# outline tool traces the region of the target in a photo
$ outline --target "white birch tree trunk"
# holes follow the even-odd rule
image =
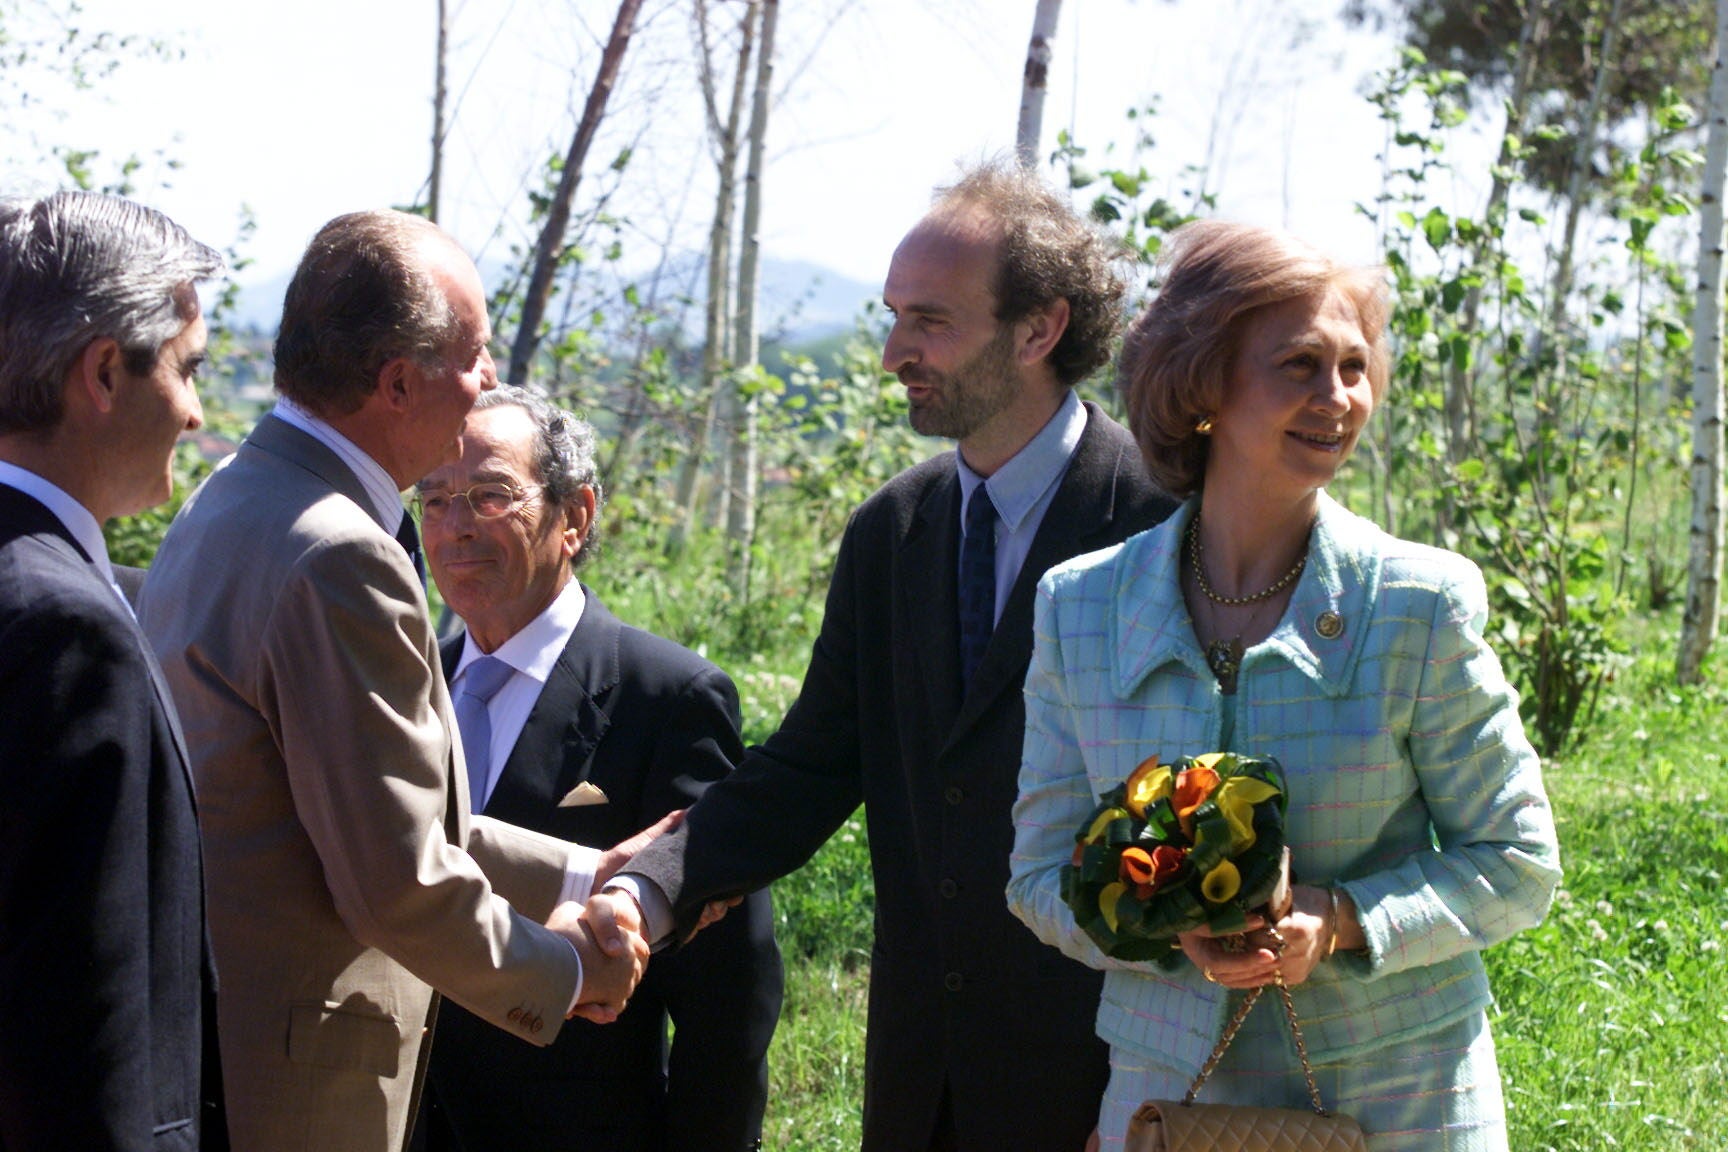
[[[771,90],[779,0],[762,0],[760,41],[748,139],[750,152],[746,170],[738,277],[734,350],[739,366],[758,368],[759,344],[757,309],[760,247],[759,232],[762,202],[762,176],[766,133],[772,95]],[[730,547],[729,582],[741,599],[747,597],[751,546],[754,538],[758,471],[756,431],[757,401],[735,388],[731,451],[731,497],[726,531]]]
[[[705,0],[698,0],[697,11],[704,93],[710,134],[718,147],[716,207],[709,235],[701,395],[707,398],[705,421],[680,470],[676,502],[681,514],[668,533],[665,550],[670,557],[680,555],[700,516],[699,484],[706,453],[715,436],[723,403],[722,379],[733,359],[731,314],[731,244],[736,205],[736,172],[742,111],[760,4],[751,0],[740,21],[740,45],[734,72],[731,99],[725,123],[719,119],[709,54]]]
[[[1041,147],[1042,121],[1053,42],[1057,31],[1062,0],[1037,0],[1034,19],[1025,66],[1017,132],[1016,155],[1018,164],[1025,169],[1036,169]]]
[[[1728,169],[1728,0],[1717,0],[1716,57],[1712,74],[1707,115],[1708,133],[1700,215],[1699,272],[1694,321],[1692,511],[1689,538],[1688,583],[1677,662],[1677,678],[1683,685],[1697,682],[1715,635],[1720,605],[1724,534],[1723,506],[1724,324],[1724,184]]]

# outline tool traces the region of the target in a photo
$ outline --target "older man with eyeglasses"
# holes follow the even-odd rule
[[[464,428],[462,456],[421,481],[416,496],[427,555],[439,588],[467,629],[441,646],[466,753],[474,809],[494,818],[580,843],[609,846],[695,798],[743,755],[737,693],[724,672],[687,649],[619,621],[573,573],[594,555],[599,495],[593,428],[528,392],[508,387],[481,395]],[[574,1147],[629,1152],[739,1152],[758,1147],[766,1095],[766,1054],[780,1004],[781,968],[766,891],[757,894],[686,949],[655,959],[618,1021],[604,1028],[576,1020],[544,1051],[518,1044],[470,1014],[447,1007],[441,1016],[421,1121],[429,1152],[549,1152]]]

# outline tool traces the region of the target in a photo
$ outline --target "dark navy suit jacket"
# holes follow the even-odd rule
[[[158,667],[138,626],[95,565],[46,506],[11,487],[0,484],[0,1150],[7,1152],[138,1152],[226,1148],[214,1035],[214,970],[205,930],[202,863],[192,786],[184,744]]]
[[[432,1147],[470,1152],[535,1152],[578,1148],[588,1152],[732,1152],[757,1147],[766,1097],[766,1055],[781,1003],[782,971],[767,891],[762,891],[703,932],[690,948],[655,956],[624,1014],[609,1026],[572,1019],[549,1049],[533,1049],[446,1001],[440,1009],[422,1118]],[[738,698],[732,682],[719,668],[671,641],[623,624],[587,589],[582,617],[511,751],[484,811],[488,816],[594,847],[610,847],[675,809],[687,807],[742,756]],[[604,791],[606,804],[559,808],[559,800],[584,780]],[[443,645],[445,672],[452,674],[463,643],[461,635]],[[667,1044],[667,1019],[676,1024],[675,1042]]]
[[[877,903],[867,1030],[863,1146],[866,1152],[907,1152],[931,1147],[945,1093],[960,1149],[1025,1152],[1082,1147],[1095,1122],[1108,1073],[1106,1049],[1093,1033],[1102,977],[1041,943],[1008,912],[1005,893],[1024,726],[1023,686],[1032,648],[1032,609],[1037,579],[1057,562],[1125,539],[1165,518],[1176,506],[1150,483],[1131,435],[1089,403],[1087,427],[1040,527],[969,688],[960,690],[957,607],[960,484],[952,452],[899,474],[857,509],[842,541],[822,624],[800,694],[781,727],[694,807],[680,829],[645,849],[626,869],[660,885],[686,931],[711,897],[745,891],[797,869],[863,802],[866,812]]]

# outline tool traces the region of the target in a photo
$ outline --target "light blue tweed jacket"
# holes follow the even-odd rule
[[[1487,598],[1480,570],[1458,555],[1393,538],[1322,494],[1308,564],[1273,635],[1247,652],[1240,669],[1231,750],[1279,759],[1289,779],[1287,833],[1298,883],[1341,883],[1358,908],[1369,944],[1367,957],[1336,955],[1293,992],[1311,1054],[1318,1060],[1347,1057],[1423,1034],[1482,1010],[1491,998],[1479,950],[1543,919],[1561,873],[1554,823],[1512,689],[1483,637]],[[1052,568],[1039,584],[1033,657],[1026,684],[1026,736],[1007,896],[1011,909],[1046,943],[1108,973],[1096,1025],[1102,1039],[1193,1073],[1219,1037],[1231,996],[1184,962],[1173,971],[1107,959],[1081,933],[1059,894],[1059,869],[1071,856],[1076,829],[1104,793],[1154,752],[1165,760],[1219,749],[1224,701],[1199,649],[1178,585],[1182,536],[1196,506],[1191,502],[1166,522],[1113,547]],[[1315,626],[1323,613],[1336,613],[1344,628],[1329,640]]]

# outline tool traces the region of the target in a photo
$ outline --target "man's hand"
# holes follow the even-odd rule
[[[611,1023],[622,1012],[641,977],[649,960],[649,946],[642,934],[639,912],[633,899],[620,892],[602,892],[594,895],[585,906],[570,902],[557,907],[546,925],[566,937],[576,948],[583,965],[583,979],[578,1005],[574,1014],[598,1023]]]
[[[626,865],[633,856],[659,836],[678,827],[683,818],[684,810],[680,809],[671,812],[652,825],[602,853],[597,863],[593,885],[597,890]]]

